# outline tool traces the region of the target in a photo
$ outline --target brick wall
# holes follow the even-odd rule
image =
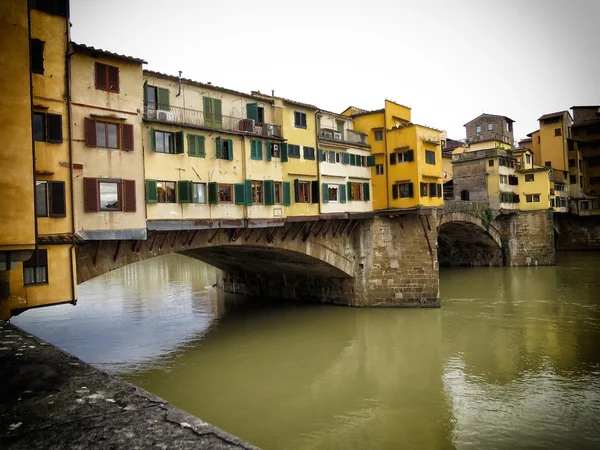
[[[469,201],[485,202],[489,202],[485,167],[486,159],[480,159],[478,160],[453,163],[453,180],[454,200],[461,200],[461,192],[465,190],[469,191]]]

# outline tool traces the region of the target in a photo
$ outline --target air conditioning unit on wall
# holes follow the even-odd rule
[[[172,122],[174,121],[174,114],[170,111],[161,110],[157,110],[156,113],[156,119],[158,120]]]
[[[342,138],[342,134],[339,132],[333,132],[333,138],[337,140],[341,140]]]

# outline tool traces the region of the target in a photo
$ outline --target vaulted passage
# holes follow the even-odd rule
[[[441,225],[439,229],[438,244],[438,259],[440,266],[503,266],[503,261],[502,249],[486,230],[476,224],[468,222],[448,222]]]

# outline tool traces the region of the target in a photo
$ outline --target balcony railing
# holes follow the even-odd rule
[[[347,130],[344,132],[342,132],[332,129],[323,128],[319,130],[319,137],[323,139],[336,140],[344,142],[357,143],[357,144],[368,145],[367,139],[367,135],[362,133],[357,132],[353,130]]]
[[[490,208],[489,207],[489,203],[487,202],[468,201],[458,200],[444,200],[444,207],[446,211],[457,212],[468,212],[476,214]]]
[[[143,119],[182,125],[202,127],[219,130],[242,132],[268,137],[270,136],[281,137],[281,127],[277,125],[267,123],[257,124],[254,120],[211,113],[185,108],[170,106],[169,110],[159,110],[144,106],[144,110]]]

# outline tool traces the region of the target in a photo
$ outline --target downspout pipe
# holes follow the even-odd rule
[[[37,202],[35,201],[36,183],[36,149],[35,140],[33,134],[33,113],[34,109],[33,94],[33,77],[30,62],[30,56],[28,59],[30,100],[30,110],[31,114],[30,119],[31,141],[32,157],[33,186],[34,196],[34,251],[37,258],[38,244],[38,230],[37,207]],[[29,57],[31,54],[31,13],[29,4],[27,4],[28,29],[29,47]]]
[[[319,189],[319,193],[322,188],[320,169],[319,148],[319,129],[317,117],[321,112],[321,110],[316,110],[315,115],[315,134],[316,144],[315,159],[317,163],[317,180]],[[323,198],[323,193],[321,193],[318,204],[318,210],[319,216],[322,212],[322,207],[321,202]]]
[[[387,129],[386,112],[384,109],[384,128],[383,132],[384,152],[384,166],[385,170],[386,190],[386,204],[387,208],[391,208],[390,199],[390,190],[391,188],[389,184],[389,157],[387,145]],[[417,181],[417,188],[418,186],[418,179]]]

